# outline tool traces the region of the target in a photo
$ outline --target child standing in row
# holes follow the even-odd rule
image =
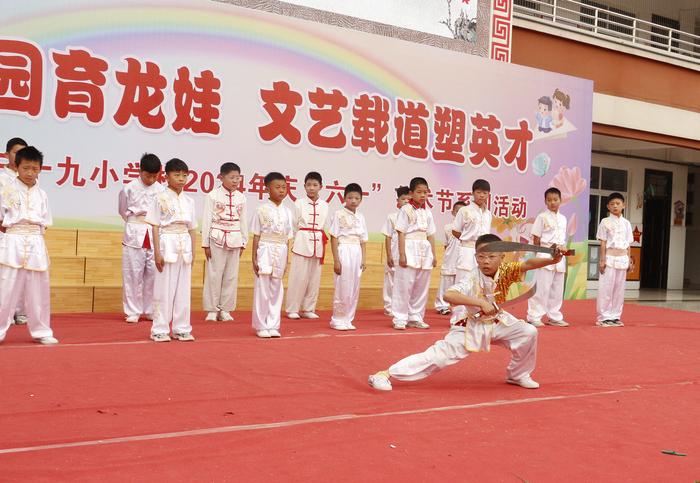
[[[18,177],[0,188],[0,225],[4,234],[0,244],[0,343],[4,340],[10,325],[20,297],[24,297],[29,331],[33,339],[42,344],[58,344],[50,325],[50,310],[49,259],[43,232],[53,223],[46,194],[37,184],[43,161],[43,154],[30,145],[17,151],[15,159]]]
[[[443,296],[448,289],[455,284],[457,261],[459,253],[459,239],[453,235],[454,225],[454,219],[461,207],[466,206],[465,202],[459,201],[453,204],[452,212],[453,220],[444,226],[444,236],[445,236],[443,260],[441,266],[441,272],[440,283],[435,302],[435,308],[440,315],[446,315],[451,313],[449,304],[444,300]]]
[[[616,192],[609,195],[607,205],[609,216],[600,221],[597,233],[597,238],[600,242],[599,267],[600,272],[597,299],[597,325],[603,327],[619,327],[624,326],[621,317],[623,309],[626,274],[633,269],[633,260],[630,255],[630,246],[633,241],[633,236],[630,222],[622,216],[625,205],[625,201],[622,194]]]
[[[311,172],[306,175],[304,185],[307,197],[297,199],[294,204],[294,225],[295,235],[292,250],[292,259],[288,282],[286,305],[287,316],[291,319],[297,319],[302,318],[315,319],[319,317],[315,312],[316,304],[318,299],[322,266],[324,261],[327,238],[324,230],[328,213],[328,203],[318,197],[322,186],[322,176],[317,172]]]
[[[231,313],[236,307],[240,256],[247,243],[248,236],[246,202],[245,197],[239,190],[241,175],[240,168],[237,164],[228,162],[221,165],[219,176],[222,185],[208,193],[205,198],[202,226],[202,245],[206,259],[206,264],[203,297],[204,310],[207,312],[206,321],[233,321]]]
[[[491,228],[492,215],[488,208],[488,201],[490,194],[490,185],[488,181],[481,179],[476,179],[472,186],[472,193],[473,199],[471,203],[461,208],[455,217],[453,235],[459,239],[460,245],[457,260],[456,283],[470,276],[476,267],[475,252],[475,243],[479,236],[489,233]]]
[[[351,183],[346,186],[344,193],[344,207],[334,213],[330,223],[331,244],[334,258],[334,275],[335,289],[333,303],[333,313],[330,324],[332,329],[344,331],[357,329],[352,323],[354,319],[359,296],[361,275],[365,269],[366,247],[368,235],[365,218],[358,210],[363,195],[361,187],[355,183]]]
[[[536,292],[528,301],[528,308],[527,321],[535,327],[543,327],[542,316],[547,316],[549,325],[564,327],[569,325],[564,319],[560,310],[562,305],[566,270],[566,259],[562,258],[557,264],[545,266],[535,272]],[[561,193],[559,189],[552,187],[545,191],[545,201],[547,209],[536,217],[531,232],[533,245],[565,247],[566,242],[567,220],[565,216],[558,211],[561,203]],[[549,258],[548,254],[538,253],[537,258]]]
[[[172,336],[181,341],[194,341],[190,320],[191,298],[191,275],[195,254],[195,230],[197,226],[194,200],[182,191],[189,177],[189,170],[185,161],[175,158],[168,161],[165,166],[167,188],[154,197],[146,214],[145,221],[153,226],[154,258],[157,271],[154,282],[153,313],[153,322],[151,330],[151,339],[156,342],[166,342],[171,340],[170,334],[172,321]]]
[[[287,268],[288,241],[293,237],[293,216],[289,209],[281,204],[288,193],[286,179],[281,173],[271,172],[266,175],[264,181],[269,197],[269,202],[259,206],[251,222],[251,230],[253,234],[252,261],[255,274],[252,319],[252,326],[260,338],[280,338],[281,313],[284,291],[282,280]]]
[[[408,326],[426,329],[430,326],[423,321],[427,301],[431,271],[436,265],[434,242],[435,225],[431,212],[425,207],[429,188],[425,178],[417,177],[411,180],[409,187],[410,201],[402,207],[398,215],[395,228],[398,236],[399,266],[396,270],[391,307],[394,329],[403,330]]]
[[[385,315],[392,316],[391,305],[394,281],[395,269],[399,262],[398,245],[398,237],[395,230],[395,226],[398,213],[402,206],[410,200],[409,189],[407,186],[401,186],[395,189],[397,197],[396,205],[397,211],[390,213],[382,228],[382,233],[385,237],[385,246],[386,262],[384,274],[383,292],[384,310]]]
[[[145,220],[146,213],[156,196],[164,190],[163,185],[157,182],[161,167],[161,162],[155,154],[146,153],[141,157],[139,165],[139,178],[124,186],[119,194],[118,211],[125,223],[122,246],[123,309],[127,323],[137,323],[142,314],[149,320],[153,320],[153,293],[156,268],[154,263],[153,236],[151,227]]]
[[[7,160],[7,164],[0,172],[0,189],[9,183],[14,182],[17,178],[16,153],[20,150],[27,146],[27,142],[20,138],[16,137],[11,139],[7,142],[5,155]],[[17,307],[14,313],[10,318],[10,322],[19,325],[27,324],[27,317],[24,308],[24,295],[19,293]],[[1,242],[3,234],[0,230],[0,242]]]

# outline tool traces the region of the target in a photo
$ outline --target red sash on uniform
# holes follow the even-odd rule
[[[320,264],[323,265],[324,263],[325,256],[326,250],[326,245],[328,242],[328,237],[324,230],[317,229],[313,228],[303,227],[304,228],[299,228],[299,231],[303,231],[320,232],[322,235],[322,252],[320,260]]]

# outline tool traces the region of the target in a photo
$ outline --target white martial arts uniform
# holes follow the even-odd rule
[[[152,317],[153,307],[153,287],[156,269],[153,257],[153,243],[152,228],[145,220],[146,212],[157,194],[161,193],[165,189],[163,185],[157,182],[147,187],[139,178],[124,186],[119,195],[118,210],[125,223],[122,245],[123,311],[127,317],[138,317],[143,314],[147,314]]]
[[[170,334],[170,323],[172,320],[172,333],[176,335],[191,333],[192,329],[190,322],[191,296],[191,277],[193,256],[191,232],[197,228],[194,200],[182,191],[179,195],[169,187],[154,197],[147,211],[145,221],[154,226],[159,226],[159,238],[160,252],[165,262],[162,272],[156,271],[154,285],[152,335]]]
[[[341,275],[334,274],[335,289],[333,303],[333,313],[330,324],[332,328],[352,328],[360,292],[360,283],[362,272],[362,245],[368,241],[368,234],[364,216],[358,210],[354,213],[345,207],[336,211],[331,218],[329,229],[330,235],[338,239],[338,255],[341,266]]]
[[[633,241],[632,229],[630,222],[622,216],[617,217],[611,214],[600,222],[597,233],[597,239],[606,242],[606,267],[604,273],[599,275],[597,298],[597,317],[598,323],[607,320],[620,320],[623,311],[625,283],[630,260],[626,252]],[[609,249],[624,251],[624,255],[613,255],[609,253]]]
[[[322,266],[324,260],[326,239],[324,230],[328,214],[328,205],[325,201],[318,199],[314,201],[306,197],[295,200],[293,212],[295,236],[292,248],[291,264],[287,287],[286,302],[286,313],[314,313],[318,299]]]
[[[391,309],[393,316],[394,327],[406,326],[407,322],[423,322],[427,300],[431,273],[434,258],[431,243],[427,238],[434,235],[436,230],[432,213],[425,207],[417,208],[410,202],[402,206],[397,217],[395,230],[405,234],[405,252],[407,267],[396,266]]]
[[[458,282],[467,277],[472,271],[476,269],[475,250],[475,243],[479,236],[490,233],[492,217],[491,213],[486,206],[482,209],[477,204],[472,201],[468,205],[461,208],[455,217],[454,224],[454,230],[461,233],[459,238],[460,246],[458,250],[456,276],[456,281]]]
[[[28,328],[32,337],[38,339],[53,336],[50,324],[50,309],[49,258],[43,234],[46,228],[52,225],[52,219],[46,193],[36,185],[29,187],[16,178],[0,188],[0,221],[7,231],[0,240],[0,341],[4,339],[16,309],[19,297],[23,295],[28,319]]]
[[[449,223],[444,227],[445,245],[445,249],[441,266],[441,274],[440,283],[434,305],[437,310],[442,310],[449,309],[450,305],[443,299],[444,294],[449,288],[455,284],[457,260],[459,254],[460,242],[453,234],[454,227],[454,223]]]
[[[17,172],[6,166],[0,169],[0,189],[6,185],[15,181],[17,177]],[[24,305],[24,298],[23,294],[18,294],[18,300],[16,309],[13,315],[11,315],[11,322],[13,322],[16,316],[26,316]],[[5,233],[0,232],[0,243],[2,243],[1,240]]]
[[[395,269],[399,262],[398,243],[398,236],[395,229],[396,219],[397,221],[398,211],[389,214],[382,228],[382,234],[386,237],[391,239],[391,257],[393,261],[393,268],[386,264],[384,272],[383,293],[384,309],[385,313],[390,314],[391,310],[392,297],[394,281]]]
[[[566,267],[566,260],[563,256],[561,261],[554,265],[550,265],[536,270],[535,276],[536,284],[536,293],[528,301],[528,311],[527,318],[529,322],[541,322],[542,317],[546,315],[550,321],[563,321],[563,316],[560,310],[562,306]],[[554,245],[565,247],[566,240],[567,219],[562,213],[546,210],[537,216],[532,227],[531,234],[540,238],[540,245],[547,247]],[[549,254],[538,253],[537,258],[551,258]]]
[[[284,291],[283,284],[283,277],[287,266],[288,241],[293,237],[293,216],[289,208],[281,204],[277,205],[270,201],[259,206],[251,222],[251,232],[260,237],[256,257],[258,265],[258,274],[255,278],[254,285],[252,320],[252,326],[256,332],[264,330],[279,330],[281,321],[281,314]]]
[[[424,378],[467,357],[470,352],[489,351],[491,342],[508,348],[512,354],[511,360],[507,368],[507,378],[518,381],[528,378],[535,369],[537,346],[537,329],[507,312],[502,310],[494,316],[475,319],[474,315],[479,311],[478,307],[457,306],[452,317],[452,324],[465,324],[453,326],[444,338],[438,341],[424,352],[409,356],[392,365],[388,370],[390,376],[400,380],[410,381]],[[521,262],[503,263],[494,278],[486,277],[477,269],[467,278],[450,288],[466,295],[484,298],[492,302],[502,303],[510,285],[522,279]]]
[[[221,186],[206,195],[204,205],[202,228],[202,247],[209,248],[211,253],[211,259],[206,261],[206,265],[203,295],[203,309],[208,312],[229,312],[235,310],[237,299],[237,288],[241,250],[247,245],[248,236],[246,202],[244,194],[237,190],[231,191]]]

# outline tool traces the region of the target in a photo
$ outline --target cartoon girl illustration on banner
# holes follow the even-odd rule
[[[552,97],[553,103],[552,113],[553,125],[554,129],[562,127],[565,119],[564,116],[565,112],[570,108],[570,96],[557,89],[556,88]]]

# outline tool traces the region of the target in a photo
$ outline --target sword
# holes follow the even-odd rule
[[[506,241],[496,241],[480,245],[476,253],[487,252],[514,252],[523,251],[550,254],[553,258],[557,249],[556,244],[549,247]],[[571,249],[563,252],[563,256],[571,256],[575,255],[575,250]]]

